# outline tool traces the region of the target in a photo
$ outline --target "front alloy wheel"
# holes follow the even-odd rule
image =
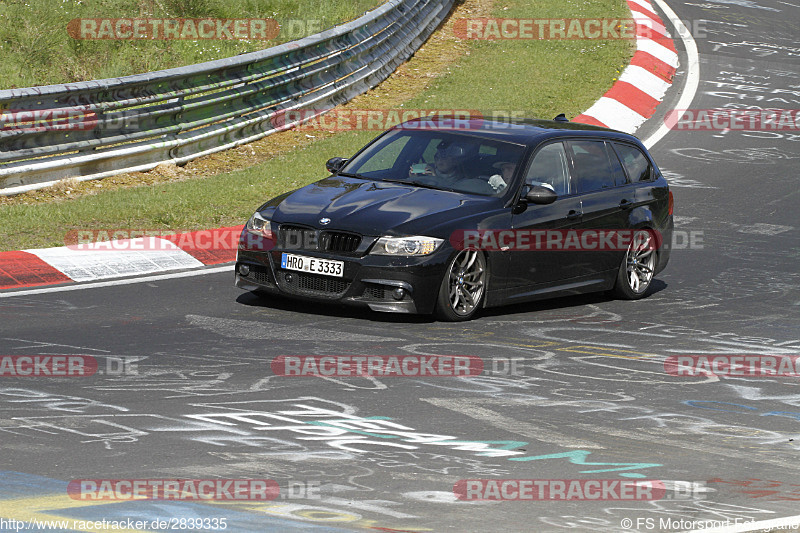
[[[436,314],[439,319],[450,321],[461,321],[471,319],[480,307],[485,292],[486,270],[486,263],[483,253],[477,250],[462,250],[450,262],[441,284],[436,306]]]
[[[654,274],[656,262],[656,242],[651,231],[646,229],[641,229],[634,232],[623,262],[620,267],[614,291],[618,297],[631,300],[642,298],[650,285]]]

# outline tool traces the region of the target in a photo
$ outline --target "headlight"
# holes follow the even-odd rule
[[[372,249],[371,254],[380,255],[413,256],[428,255],[434,252],[444,241],[443,239],[421,236],[413,236],[411,237],[381,237]]]
[[[265,238],[272,239],[273,237],[270,220],[263,217],[259,212],[255,212],[248,221],[245,228],[251,233]]]

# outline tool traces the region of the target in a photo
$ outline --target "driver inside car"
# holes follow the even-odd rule
[[[447,186],[453,185],[458,181],[464,178],[463,165],[462,165],[466,150],[461,146],[454,144],[449,144],[441,143],[437,148],[434,157],[434,164],[427,164],[421,169],[414,165],[410,169],[409,176],[419,175],[436,177],[435,184]]]
[[[444,141],[437,146],[434,156],[434,164],[425,164],[423,168],[413,164],[409,172],[409,177],[416,177],[419,182],[443,188],[450,188],[462,192],[472,192],[482,194],[492,194],[498,191],[485,180],[468,176],[465,170],[465,162],[468,152],[466,147],[456,144],[448,144]]]
[[[509,161],[498,161],[491,166],[494,168],[500,170],[500,174],[495,174],[489,177],[488,184],[497,192],[504,190],[511,181],[514,171],[516,168],[516,163]]]

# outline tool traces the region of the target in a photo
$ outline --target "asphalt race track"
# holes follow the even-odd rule
[[[650,296],[638,302],[615,301],[599,294],[490,310],[468,324],[447,324],[424,317],[398,316],[279,300],[261,300],[234,287],[231,266],[171,279],[148,279],[81,290],[26,292],[0,299],[0,355],[89,355],[100,363],[96,375],[80,378],[4,377],[0,383],[0,517],[7,520],[151,520],[226,518],[226,531],[686,531],[713,524],[732,532],[737,524],[800,516],[800,389],[797,377],[670,376],[664,360],[677,354],[800,355],[800,226],[799,195],[800,133],[795,130],[670,131],[651,150],[675,193],[676,234],[670,265],[655,281]],[[670,5],[689,27],[706,31],[696,37],[700,78],[692,109],[800,109],[800,2],[707,0]],[[468,378],[328,378],[276,376],[269,364],[278,355],[409,355],[471,355],[483,358],[484,374]],[[274,501],[77,500],[68,496],[69,481],[109,479],[270,479],[282,488]],[[456,482],[476,479],[659,480],[666,489],[659,500],[463,501],[453,496]],[[684,50],[678,75],[660,110],[674,107],[688,76]],[[636,134],[644,139],[662,124],[663,110]],[[6,520],[0,532],[15,530]]]

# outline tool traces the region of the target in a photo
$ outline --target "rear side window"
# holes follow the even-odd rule
[[[562,142],[556,142],[542,147],[537,153],[532,161],[527,173],[525,183],[528,185],[550,185],[559,197],[568,194],[569,190],[569,175],[565,150]]]
[[[614,143],[614,146],[631,181],[632,182],[647,181],[651,180],[653,175],[650,163],[646,156],[637,148],[632,146],[622,144]]]
[[[618,187],[628,183],[625,171],[624,171],[619,158],[614,149],[609,143],[606,143],[606,148],[609,159],[611,163],[612,170],[615,178],[615,182]]]
[[[575,172],[573,176],[578,192],[582,193],[600,190],[614,187],[618,179],[610,160],[606,143],[602,141],[570,141],[568,144],[570,148]]]

